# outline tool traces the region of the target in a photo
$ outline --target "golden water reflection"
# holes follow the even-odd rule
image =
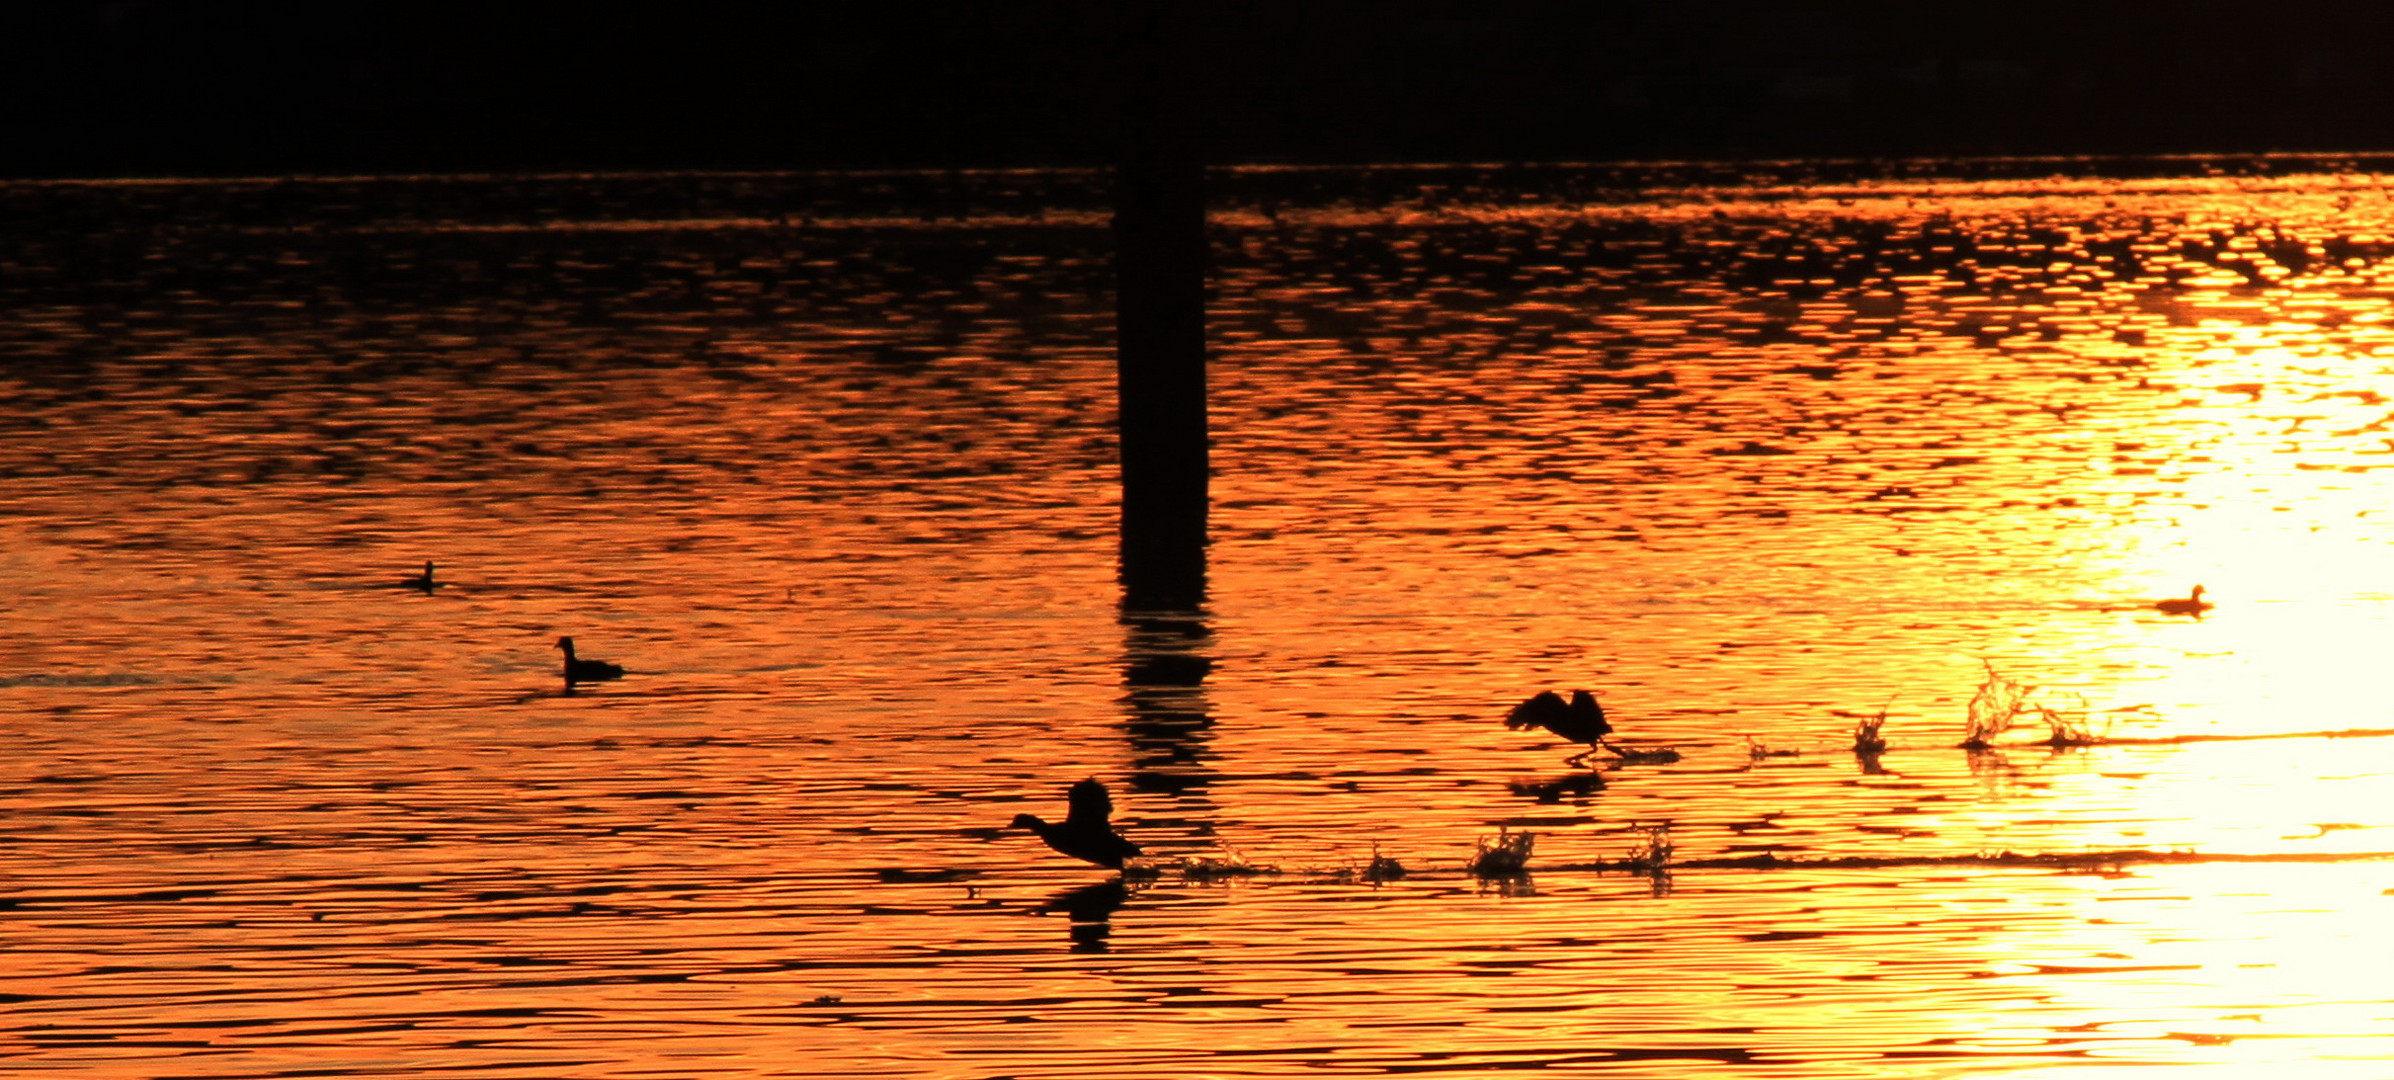
[[[2341,958],[2382,953],[2394,720],[2373,680],[2390,627],[2384,188],[2362,170],[2104,180],[1649,177],[1638,195],[1573,173],[1237,171],[1217,226],[1215,599],[1202,617],[1124,620],[1114,604],[1105,268],[1088,176],[473,179],[256,185],[0,185],[21,237],[5,243],[9,414],[0,416],[6,831],[0,1014],[28,1067],[95,1077],[373,1072],[935,1076],[1467,1071],[1539,1066],[1612,1075],[1945,1076],[2163,1066],[2223,1071],[2370,1056],[2389,1002]],[[1099,777],[1161,875],[1118,889],[1003,824]],[[1497,721],[1531,691],[1598,692],[1626,745],[1675,747],[1678,761],[1575,769],[1570,747]],[[2053,750],[2036,715],[1977,754],[1955,748],[1988,665],[2112,744]],[[1498,829],[1537,834],[1527,879],[1481,882],[1463,863]],[[562,634],[632,674],[563,692],[551,643]],[[910,190],[962,183],[985,209],[935,221],[892,209]],[[1667,821],[1681,868],[1661,878],[1604,870]],[[494,206],[581,204],[589,220],[525,226]],[[1885,708],[1887,752],[1857,759],[1853,724]],[[2218,606],[2196,619],[2152,607],[2200,583]],[[2060,867],[1973,861],[2000,853],[2118,856]],[[432,594],[390,587],[430,557],[442,568]]]

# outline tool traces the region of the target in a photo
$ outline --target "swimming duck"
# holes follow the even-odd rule
[[[625,674],[625,669],[615,664],[598,660],[576,658],[573,638],[569,636],[559,637],[555,647],[564,652],[562,672],[568,687],[575,682],[609,680],[619,678]]]
[[[416,590],[430,594],[436,585],[434,578],[434,563],[428,559],[424,564],[424,569],[421,575],[407,577],[397,583],[397,587]]]
[[[1058,853],[1111,869],[1120,870],[1125,859],[1141,855],[1141,848],[1114,832],[1109,822],[1112,806],[1109,794],[1100,782],[1091,777],[1072,785],[1068,793],[1068,812],[1062,823],[1050,823],[1032,814],[1018,814],[1012,819],[1011,826],[1030,830]]]
[[[1505,719],[1506,728],[1516,730],[1543,728],[1564,739],[1586,744],[1590,749],[1566,759],[1567,763],[1578,763],[1604,744],[1604,737],[1613,730],[1592,694],[1582,689],[1574,691],[1569,703],[1552,691],[1542,691],[1512,709]]]
[[[2215,606],[2201,599],[2205,591],[2202,585],[2198,584],[2193,587],[2189,597],[2164,599],[2152,606],[2163,613],[2197,616]]]

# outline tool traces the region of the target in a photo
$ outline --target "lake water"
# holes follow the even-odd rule
[[[1110,294],[1103,178],[1089,174],[683,175],[0,184],[0,726],[6,845],[0,845],[0,1072],[55,1077],[1119,1077],[1551,1073],[1629,1077],[2249,1076],[2384,1076],[2394,994],[2377,970],[2394,945],[2394,707],[2384,689],[2394,595],[2394,160],[2189,160],[1799,167],[1243,169],[1215,176],[1213,576],[1204,613],[1128,620],[1117,607]],[[1113,788],[1117,825],[1148,852],[1127,883],[1003,827],[1087,776]],[[1678,761],[1563,763],[1579,746],[1500,723],[1534,690],[1594,689],[1628,747],[1676,748]],[[1975,753],[1956,748],[1988,673],[2035,688],[2022,724]],[[566,692],[558,636],[632,674]],[[1467,870],[1482,841],[1533,834],[1525,875]],[[1667,822],[1668,870],[1620,867]],[[1885,754],[1853,753],[1855,723],[1884,711]],[[2152,608],[2201,584],[2217,607],[2197,618]],[[2056,749],[2038,710],[2109,743]],[[433,559],[437,589],[396,587]]]

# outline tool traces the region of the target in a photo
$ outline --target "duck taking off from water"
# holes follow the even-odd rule
[[[2165,613],[2200,617],[2202,613],[2215,606],[2201,599],[2205,591],[2204,586],[2198,584],[2192,587],[2189,597],[2165,599],[2153,605],[2155,609]]]
[[[426,560],[422,574],[405,578],[397,583],[397,587],[415,590],[430,594],[436,586],[434,578],[434,563],[430,560]]]
[[[562,671],[565,682],[569,687],[576,682],[610,680],[622,677],[626,673],[622,667],[605,661],[577,658],[573,638],[568,635],[558,639],[555,647],[562,650],[564,655]]]
[[[1512,709],[1505,719],[1505,727],[1515,730],[1543,728],[1566,740],[1586,744],[1588,749],[1567,759],[1567,763],[1578,763],[1604,745],[1604,740],[1613,730],[1592,694],[1584,689],[1574,691],[1569,703],[1552,691],[1542,691]]]
[[[1067,815],[1061,823],[1050,823],[1032,814],[1017,814],[1010,826],[1028,829],[1037,835],[1051,848],[1059,853],[1111,869],[1120,870],[1125,859],[1141,855],[1141,848],[1114,832],[1110,824],[1112,805],[1107,789],[1092,777],[1076,783],[1069,789]]]

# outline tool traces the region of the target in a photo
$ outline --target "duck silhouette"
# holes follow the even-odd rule
[[[434,563],[430,560],[426,560],[422,574],[405,578],[397,583],[397,587],[415,590],[430,594],[436,586],[434,578]]]
[[[1613,729],[1590,691],[1575,689],[1569,703],[1552,691],[1542,691],[1512,709],[1505,719],[1505,727],[1515,730],[1543,728],[1566,740],[1586,744],[1588,749],[1567,759],[1565,763],[1578,763],[1604,745],[1604,739]]]
[[[2198,616],[2215,606],[2202,599],[2205,589],[2201,584],[2193,586],[2189,597],[2165,599],[2153,604],[2154,609],[2169,614]]]
[[[564,652],[562,672],[565,681],[569,687],[575,682],[610,680],[622,677],[626,673],[622,667],[605,661],[577,658],[573,638],[568,635],[558,638],[555,647]]]
[[[1141,855],[1141,848],[1114,832],[1109,821],[1113,806],[1106,788],[1092,777],[1073,784],[1068,793],[1068,811],[1061,823],[1051,823],[1031,814],[1018,814],[1011,820],[1011,826],[1030,830],[1058,853],[1111,869],[1120,870],[1125,859]]]

